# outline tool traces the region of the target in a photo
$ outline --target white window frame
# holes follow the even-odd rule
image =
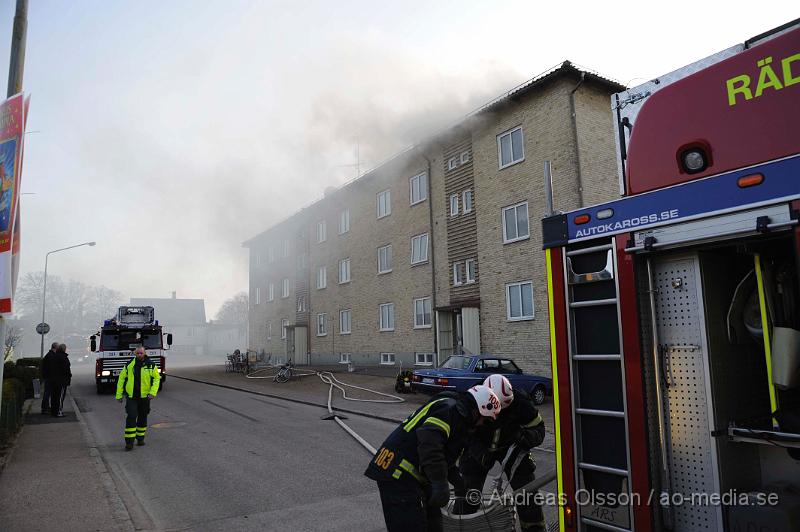
[[[387,189],[378,193],[376,196],[377,219],[385,218],[391,215],[391,190]]]
[[[414,176],[409,179],[409,192],[410,204],[412,206],[427,200],[427,172],[423,172]],[[414,184],[416,180],[419,195],[415,200],[414,195]]]
[[[465,164],[470,161],[469,160],[470,156],[468,151],[465,151],[461,153],[460,158],[460,162],[461,164]]]
[[[458,216],[459,212],[459,194],[451,194],[449,203],[450,205],[450,217],[454,217]]]
[[[433,366],[434,360],[435,353],[417,352],[415,354],[415,366]],[[429,357],[431,361],[426,361]],[[421,359],[421,355],[422,357],[422,362]]]
[[[290,244],[289,239],[284,239],[282,245],[282,258],[288,258],[289,256]]]
[[[306,262],[307,258],[305,253],[298,255],[297,259],[298,259],[297,265],[299,270],[305,270],[306,266]]]
[[[467,189],[462,192],[462,204],[463,208],[462,210],[463,214],[467,214],[473,211],[473,194],[471,189]],[[469,198],[469,201],[466,199]]]
[[[503,208],[501,212],[501,220],[503,235],[503,242],[506,244],[529,239],[530,237],[530,213],[528,203],[526,200]],[[527,215],[525,218],[527,231],[527,234],[523,236],[519,236],[519,232],[514,238],[509,238],[506,228],[506,213],[513,210],[514,212],[514,219],[515,223],[514,227],[518,230],[518,222],[517,209],[524,205],[525,207]]]
[[[452,157],[448,160],[447,167],[448,171],[454,170],[458,165],[458,158],[456,157]]]
[[[261,303],[260,298],[260,287],[256,287],[255,292],[255,305],[259,305]]]
[[[348,233],[350,230],[350,209],[346,209],[341,211],[339,219],[339,234],[342,235]]]
[[[281,296],[283,298],[288,298],[289,296],[289,279],[285,277],[282,281]]]
[[[339,362],[341,364],[349,364],[352,362],[351,353],[340,353],[340,357]]]
[[[270,263],[274,262],[275,258],[274,248],[273,246],[269,246],[268,251],[268,262]]]
[[[272,336],[272,323],[273,322],[269,321],[266,324],[266,332],[267,340],[271,342]]]
[[[326,220],[320,220],[317,224],[317,243],[324,243],[327,239],[327,227]]]
[[[327,288],[327,266],[320,266],[317,271],[316,284],[316,288],[319,290]]]
[[[340,328],[339,335],[347,335],[351,334],[352,330],[352,309],[344,309],[339,311],[339,324]],[[347,325],[345,328],[345,324]]]
[[[287,334],[289,322],[289,320],[285,318],[281,320],[281,339],[287,339]]]
[[[387,244],[389,245],[382,246],[378,248],[378,274],[383,274],[390,273],[393,268],[393,257],[392,244]],[[385,250],[388,264],[388,269],[381,269],[381,252]]]
[[[510,321],[526,321],[533,320],[535,316],[535,306],[533,290],[533,282],[529,280],[527,281],[523,281],[506,284],[505,290],[506,294],[507,320]],[[529,286],[531,297],[531,315],[526,315],[522,314],[516,317],[512,316],[511,311],[511,299],[510,295],[512,287],[519,287],[520,300],[519,305],[521,312],[524,312],[522,301],[523,301],[522,292],[523,286]]]
[[[411,239],[411,266],[428,262],[428,255],[429,241],[428,232],[413,236]],[[415,241],[420,241],[419,250],[421,255],[414,261],[414,251]],[[421,242],[424,237],[425,244],[424,248],[422,247]],[[423,251],[424,249],[424,257],[423,255]]]
[[[274,301],[274,283],[269,283],[268,290],[268,301]]]
[[[306,311],[306,300],[305,296],[301,296],[297,298],[297,312],[301,312],[302,313]]]
[[[255,266],[261,266],[262,264],[262,259],[263,261],[262,254],[259,252],[255,252],[254,255]]]
[[[385,303],[379,305],[379,331],[384,332],[395,331],[395,322],[394,303]],[[385,328],[383,323],[384,308],[388,309],[387,310],[387,320],[391,320],[391,323],[387,323]]]
[[[381,360],[380,364],[383,365],[395,365],[396,363],[396,358],[395,353],[383,352],[381,354]]]
[[[453,282],[453,286],[460,286],[464,284],[464,278],[462,275],[462,271],[461,267],[462,263],[458,261],[452,263]]]
[[[413,300],[414,325],[414,329],[428,329],[432,327],[432,301],[430,297],[425,297],[423,298],[418,298]],[[419,323],[417,319],[418,317],[417,306],[420,302],[422,306],[422,323]],[[426,305],[427,302],[427,307],[428,323],[425,323]]]
[[[477,259],[469,259],[465,261],[465,279],[466,277],[465,284],[472,284],[476,282],[477,274]],[[472,275],[470,275],[470,265],[472,265]]]
[[[316,336],[320,337],[327,336],[327,328],[326,323],[327,317],[326,313],[317,313],[317,332]]]
[[[519,163],[525,160],[524,149],[524,134],[522,130],[522,126],[518,126],[497,135],[498,165],[499,169],[503,169]],[[511,154],[511,161],[504,165],[502,162],[502,139],[509,136],[512,153]],[[513,151],[513,134],[517,132],[520,131],[522,152],[519,158],[514,158],[515,155]]]
[[[339,261],[338,274],[339,278],[338,283],[343,284],[349,283],[351,280],[351,263],[350,258],[346,258]]]

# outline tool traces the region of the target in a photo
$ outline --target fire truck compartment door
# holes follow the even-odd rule
[[[660,248],[698,242],[708,239],[732,238],[745,236],[757,233],[758,219],[764,217],[768,219],[771,226],[767,230],[773,230],[788,226],[793,222],[788,204],[782,204],[722,215],[711,218],[705,218],[667,226],[641,231],[634,233],[634,241],[637,248],[644,246],[646,237],[655,237],[655,247]]]
[[[689,498],[694,494],[714,494],[720,492],[720,486],[716,443],[711,434],[714,425],[713,410],[710,405],[711,391],[708,367],[708,353],[699,259],[695,254],[653,259],[653,271],[655,292],[656,323],[661,356],[663,396],[662,403],[665,412],[666,450],[668,454],[669,486],[664,486],[673,496]],[[721,531],[723,521],[720,507],[693,503],[685,498],[683,503],[672,505],[675,532]]]

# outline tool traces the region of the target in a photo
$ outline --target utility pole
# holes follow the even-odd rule
[[[17,0],[13,28],[9,69],[8,86],[7,98],[21,91],[23,78],[27,24],[28,0]],[[5,344],[7,324],[5,319],[0,315],[0,345],[2,349],[3,356],[0,365],[0,408],[2,405],[2,389],[5,352]]]

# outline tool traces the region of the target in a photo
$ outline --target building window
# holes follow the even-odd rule
[[[350,274],[350,258],[339,260],[339,284],[349,283],[351,279]]]
[[[423,234],[412,237],[411,244],[411,265],[422,263],[428,261],[428,233]]]
[[[382,218],[391,215],[391,198],[390,189],[382,192],[378,193],[377,198],[377,218]]]
[[[473,201],[472,190],[468,189],[463,192],[462,197],[463,213],[466,214],[471,212],[473,208]]]
[[[318,270],[317,281],[316,285],[317,289],[322,289],[326,288],[327,284],[327,270],[326,266],[321,266]]]
[[[470,157],[468,151],[465,151],[461,153],[460,158],[460,162],[461,164],[465,164],[469,161]]]
[[[282,247],[282,257],[286,259],[289,255],[290,245],[290,243],[288,239],[284,239]]]
[[[306,301],[305,296],[299,296],[297,300],[297,311],[301,313],[305,312],[306,310]]]
[[[476,282],[477,268],[477,263],[476,259],[470,259],[465,262],[466,278],[466,283],[470,284]]]
[[[394,312],[394,304],[392,303],[380,304],[380,319],[379,326],[380,331],[393,331],[395,327]]]
[[[350,231],[350,210],[345,210],[340,213],[339,224],[339,234],[344,234]]]
[[[395,354],[393,353],[381,353],[381,364],[384,365],[394,365],[395,363]]]
[[[272,322],[267,322],[266,327],[266,332],[267,340],[271,340],[272,336]]]
[[[410,204],[413,205],[421,202],[427,199],[427,173],[422,173],[410,178]]]
[[[274,249],[271,245],[268,249],[268,262],[270,263],[274,262],[275,258]]]
[[[452,194],[450,197],[450,215],[453,217],[457,216],[459,212],[459,194]]]
[[[464,283],[463,271],[460,262],[453,262],[453,286],[459,286]]]
[[[507,207],[502,210],[503,226],[503,235],[504,243],[509,243],[529,238],[528,202],[521,203]]]
[[[257,266],[261,266],[262,264],[262,256],[260,252],[254,252],[254,257],[255,265]]]
[[[351,354],[349,353],[340,353],[340,358],[339,363],[342,364],[347,364],[351,363]]]
[[[501,134],[497,136],[499,167],[501,169],[515,164],[524,160],[523,137],[523,133],[520,126],[507,132]]]
[[[318,222],[317,227],[317,243],[321,243],[326,241],[326,222],[327,221],[323,220]]]
[[[388,273],[392,271],[392,264],[393,260],[392,251],[392,245],[387,245],[382,247],[378,248],[378,274]]]
[[[255,305],[259,305],[261,301],[259,300],[261,299],[260,294],[260,287],[256,287],[255,294]]]
[[[339,316],[340,334],[351,334],[351,310],[347,310],[340,310]]]
[[[273,301],[274,299],[274,283],[269,283],[268,290],[268,301]]]
[[[433,366],[434,353],[415,353],[415,365],[422,366]]]
[[[532,281],[525,282],[513,283],[506,285],[507,315],[507,320],[512,321],[529,320],[534,318],[533,297]]]
[[[414,328],[430,328],[432,323],[431,312],[431,298],[426,298],[414,299]]]
[[[457,166],[457,157],[453,157],[448,160],[447,166],[448,170],[454,170]]]
[[[287,337],[287,333],[289,324],[289,320],[287,319],[282,319],[281,322],[281,339],[286,339]]]
[[[324,336],[327,334],[326,325],[326,321],[327,317],[325,313],[317,313],[317,336]]]
[[[289,280],[290,279],[286,278],[282,280],[282,298],[288,298],[289,296],[289,291],[290,287],[289,284]]]
[[[305,270],[306,266],[306,255],[304,254],[299,254],[297,258],[297,262],[298,270]]]

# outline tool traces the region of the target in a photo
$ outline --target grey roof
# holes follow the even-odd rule
[[[130,304],[134,306],[154,306],[155,318],[162,325],[172,326],[181,325],[189,325],[198,326],[206,324],[206,319],[204,303],[203,299],[144,298],[143,298],[130,298]]]

